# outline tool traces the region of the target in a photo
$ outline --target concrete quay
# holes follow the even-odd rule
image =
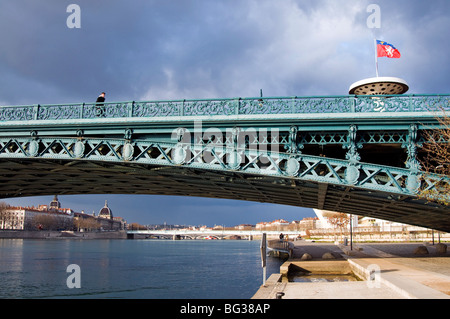
[[[413,252],[419,246],[424,246],[424,243],[362,244],[353,244],[352,251],[349,246],[308,242],[303,240],[294,242],[293,256],[280,267],[280,273],[271,275],[266,281],[266,285],[261,287],[251,299],[276,299],[280,297],[284,299],[450,299],[450,246],[446,253],[437,253],[435,246],[426,245],[428,254],[418,255]],[[293,282],[288,280],[288,274],[300,270],[316,274],[335,273],[353,273],[361,280],[357,281],[321,282]],[[311,260],[300,260],[305,253],[310,254]],[[329,253],[329,259],[323,259],[325,253]]]

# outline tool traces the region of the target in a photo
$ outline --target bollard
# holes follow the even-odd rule
[[[276,299],[282,299],[282,297],[286,294],[282,292],[277,292],[276,295]]]

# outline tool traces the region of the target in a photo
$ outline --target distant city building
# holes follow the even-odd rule
[[[126,223],[125,219],[121,217],[113,217],[113,220],[116,221],[124,223]]]
[[[108,207],[107,200],[105,200],[105,205],[99,212],[98,217],[103,218],[109,219],[113,219],[113,215],[111,209]]]
[[[93,226],[98,228],[101,230],[106,230],[110,231],[123,230],[126,226],[126,222],[123,218],[119,217],[113,217],[112,211],[109,207],[106,199],[105,204],[99,211],[98,217],[97,215],[96,217],[94,212],[92,215],[86,214],[76,213],[75,217],[78,221],[78,225],[82,225],[81,229],[90,230]],[[95,224],[92,223],[95,222]]]
[[[289,224],[289,222],[283,219],[278,219],[274,221],[271,224],[274,226],[288,226]]]
[[[260,222],[256,224],[255,227],[256,230],[264,229],[267,225],[269,223],[265,222]]]
[[[71,209],[55,209],[49,210],[47,205],[41,205],[37,208],[33,207],[9,207],[0,213],[0,229],[22,230],[31,229],[40,229],[44,227],[43,223],[50,224],[52,228],[59,229],[69,226],[70,227],[73,216]]]
[[[50,204],[49,210],[50,209],[60,209],[61,207],[61,205],[57,197],[57,195],[55,195],[54,198]]]
[[[376,227],[379,231],[384,232],[408,230],[413,231],[426,231],[426,228],[405,224],[378,219],[370,217],[366,217],[355,215],[347,215],[350,217],[351,216],[352,228]],[[316,224],[316,229],[331,229],[336,228],[330,223],[329,218],[337,214],[341,214],[336,212],[316,209],[314,211],[318,217],[318,221]],[[350,229],[350,221],[347,225],[347,228]]]
[[[305,218],[299,222],[300,229],[305,230],[311,229],[315,229],[316,228],[316,224],[318,220],[318,218],[316,217],[308,217],[310,218]]]
[[[104,230],[121,230],[126,228],[126,221],[120,217],[114,217],[105,200],[105,206],[101,209],[98,217],[91,215],[82,213],[78,213],[69,208],[61,208],[61,204],[55,194],[53,201],[48,205],[40,205],[37,207],[8,207],[0,212],[0,229],[17,230],[37,230],[41,229],[54,230],[93,230],[97,229]]]
[[[283,219],[278,219],[271,222],[262,222],[258,223],[255,225],[255,229],[259,230],[270,229],[268,228],[278,227],[278,228],[282,226],[282,227],[289,226],[290,224],[289,222]]]
[[[241,224],[237,226],[235,226],[235,229],[242,230],[251,230],[255,227],[253,225],[249,224]]]

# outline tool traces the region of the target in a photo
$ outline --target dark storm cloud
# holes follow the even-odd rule
[[[381,60],[384,75],[397,76],[406,79],[410,86],[410,93],[421,94],[419,93],[431,94],[435,93],[446,94],[449,90],[450,59],[448,53],[450,49],[450,39],[446,31],[450,28],[450,2],[445,0],[416,1],[399,0],[401,1],[379,1],[382,12],[382,28],[376,33],[387,41],[391,41],[402,52],[402,58],[398,60],[394,59]]]
[[[13,104],[73,102],[94,99],[99,91],[107,91],[107,100],[256,96],[261,87],[266,95],[346,94],[347,88],[352,82],[374,75],[373,35],[395,44],[402,51],[402,60],[380,60],[380,74],[400,76],[413,84],[415,93],[436,91],[444,92],[448,81],[448,55],[449,41],[445,31],[450,25],[448,14],[450,4],[446,1],[310,1],[285,0],[281,1],[143,1],[42,1],[25,0],[21,1],[5,1],[0,4],[0,37],[2,41],[0,56],[0,102]],[[366,27],[367,7],[372,2],[381,6],[382,29],[371,30]],[[81,29],[70,29],[66,26],[67,6],[74,2],[81,7]],[[430,78],[439,83],[431,86]]]
[[[1,56],[1,65],[10,69],[1,77],[4,82],[13,77],[16,90],[12,92],[2,92],[2,99],[5,99],[5,93],[12,93],[6,99],[15,99],[29,103],[45,103],[85,99],[89,97],[94,98],[98,91],[108,89],[124,96],[128,95],[133,84],[139,77],[139,71],[153,60],[151,54],[152,47],[148,45],[153,28],[140,28],[139,24],[144,18],[139,11],[139,6],[128,6],[125,1],[114,2],[110,1],[96,2],[78,1],[81,8],[81,29],[69,29],[65,23],[69,13],[65,12],[69,2],[63,1],[20,1],[1,5],[1,37],[4,44],[4,50]],[[142,66],[142,54],[148,62]]]
[[[135,1],[131,4],[125,1],[78,1],[81,11],[81,29],[69,29],[66,25],[68,1],[47,1],[43,4],[35,1],[1,3],[0,23],[3,48],[0,58],[1,80],[7,89],[2,92],[0,101],[10,101],[14,103],[47,103],[87,98],[101,90],[110,91],[109,97],[115,99],[136,99],[142,97],[149,88],[167,83],[167,72],[176,71],[176,81],[188,89],[202,85],[196,81],[209,81],[215,77],[226,77],[226,67],[231,64],[238,63],[258,40],[258,36],[252,37],[254,27],[247,25],[246,10],[241,11],[235,0],[226,6],[205,1]]]
[[[22,0],[18,1],[0,1],[0,105],[93,101],[102,90],[107,92],[107,101],[157,99],[207,98],[258,96],[261,88],[266,96],[345,95],[351,83],[375,75],[373,37],[395,44],[403,56],[399,59],[379,58],[380,76],[400,76],[410,84],[410,93],[448,93],[450,64],[449,58],[450,40],[446,32],[450,27],[450,2],[446,0],[403,0],[397,1],[379,0],[230,0],[218,1],[196,0],[95,0]],[[180,223],[193,217],[225,224],[226,217],[249,217],[239,222],[255,222],[254,217],[265,215],[268,221],[272,208],[262,204],[174,199],[168,209],[167,199],[154,196],[120,196],[120,201],[108,197],[111,209],[133,216],[132,221],[145,222],[138,213],[151,207],[148,222],[161,222],[161,210],[169,223]],[[97,211],[104,205],[104,195],[71,201],[74,197],[67,197],[67,206],[88,212]],[[81,29],[71,29],[66,26],[67,6],[73,2],[81,7]],[[381,11],[381,29],[369,29],[366,24],[368,4],[379,4]],[[273,219],[282,217],[281,213],[291,214],[293,210],[284,207],[274,209]],[[32,200],[29,205],[46,204],[47,200]]]

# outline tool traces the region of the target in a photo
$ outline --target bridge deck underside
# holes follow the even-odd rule
[[[450,232],[450,208],[424,202],[406,195],[395,195],[377,191],[369,191],[350,186],[326,184],[307,181],[296,178],[257,175],[239,172],[205,170],[172,166],[160,166],[131,163],[114,163],[76,160],[68,161],[43,159],[39,160],[11,159],[0,162],[0,196],[4,198],[60,194],[148,194],[220,198],[270,203],[302,207],[316,208],[378,218]]]

